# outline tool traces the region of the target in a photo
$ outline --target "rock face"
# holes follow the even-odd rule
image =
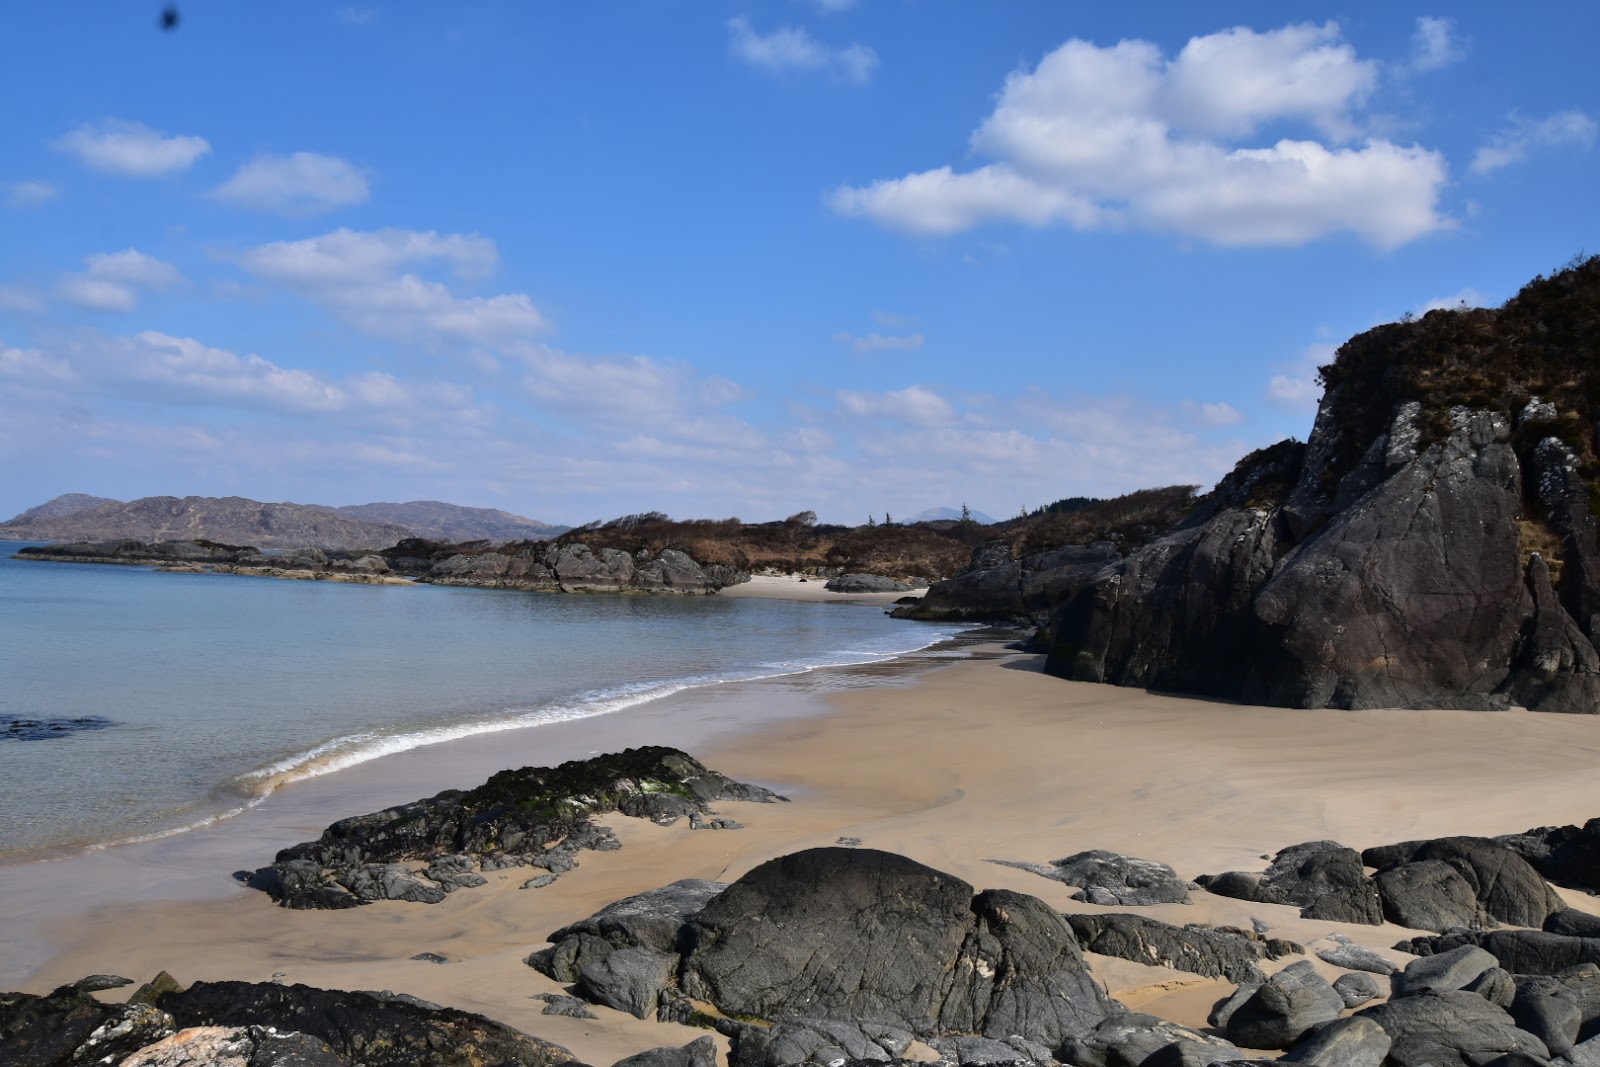
[[[1291,942],[1255,940],[1240,932],[1194,926],[1178,927],[1141,916],[1121,914],[1070,914],[1066,917],[1084,950],[1143,963],[1165,966],[1209,977],[1225,977],[1237,983],[1263,981],[1258,965],[1261,960],[1278,958],[1285,953],[1302,951]]]
[[[994,541],[976,548],[967,567],[954,577],[933,584],[918,603],[899,607],[892,613],[895,617],[939,621],[973,621],[1022,622],[1036,625],[1045,620],[1052,605],[1066,600],[1103,568],[1121,559],[1121,555],[1110,542],[1064,547],[1014,560],[1005,541]]]
[[[1383,917],[1377,888],[1366,874],[1359,854],[1335,841],[1314,841],[1291,846],[1280,851],[1266,871],[1259,876],[1237,871],[1215,876],[1203,876],[1196,881],[1213,894],[1266,903],[1300,906],[1302,917],[1332,921],[1379,925]]]
[[[1600,561],[1592,503],[1597,445],[1591,396],[1600,319],[1587,311],[1600,287],[1600,261],[1592,260],[1555,277],[1537,281],[1501,310],[1434,312],[1417,322],[1380,327],[1348,342],[1324,373],[1328,386],[1307,446],[1288,442],[1245,458],[1176,532],[1107,567],[1053,609],[1047,670],[1064,677],[1293,707],[1490,709],[1517,703],[1538,711],[1600,712]]]
[[[1440,923],[1402,922],[1412,927],[1442,931],[1455,926],[1474,926],[1497,922],[1515,926],[1539,928],[1550,916],[1565,909],[1564,903],[1534,867],[1518,853],[1501,842],[1483,838],[1453,837],[1418,841],[1364,850],[1361,861],[1380,870],[1378,882],[1386,913],[1399,912],[1407,907],[1401,897],[1385,888],[1384,871],[1401,870],[1420,864],[1441,864],[1453,870],[1468,893],[1465,899],[1450,904],[1457,914],[1440,918]],[[1446,876],[1438,870],[1438,881],[1445,882]]]
[[[910,1041],[971,1034],[1004,1042],[1019,1037],[1048,1050],[1089,1031],[1119,1009],[1089,973],[1071,928],[1061,916],[1034,897],[995,889],[979,893],[962,880],[893,854],[858,848],[819,848],[768,861],[720,891],[711,883],[679,883],[621,902],[551,935],[552,947],[533,954],[527,962],[558,980],[574,980],[579,994],[602,1003],[622,1002],[641,1017],[653,989],[663,1018],[689,1019],[702,1001],[731,1018],[775,1023],[770,1028],[727,1023],[735,1038],[735,1063],[771,1067],[827,1054],[823,1059],[889,1059],[902,1055]]]
[[[896,855],[864,849],[824,848],[799,853],[760,865],[717,897],[689,923],[681,986],[689,996],[709,1001],[726,1013],[767,1018],[810,1014],[893,1023],[916,1034],[971,1033],[1003,1037],[1018,1033],[1049,1045],[1096,1025],[1109,1010],[1106,995],[1088,972],[1070,926],[1038,899],[995,889],[975,896],[969,884]]]
[[[1472,992],[1428,993],[1368,1008],[1353,1017],[1376,1023],[1392,1040],[1387,1062],[1394,1067],[1421,1067],[1425,1064],[1468,1067],[1477,1067],[1505,1054],[1518,1054],[1548,1060],[1549,1050],[1533,1035],[1516,1027],[1508,1013]]]
[[[370,584],[411,584],[406,580],[392,575],[385,559],[376,553],[302,548],[283,553],[265,553],[252,546],[234,546],[205,541],[177,541],[147,542],[127,539],[96,542],[70,542],[23,548],[15,558],[43,561],[101,563],[149,566],[168,572],[197,573],[220,573],[304,580],[316,580]]]
[[[1314,1026],[1334,1020],[1340,1016],[1345,1007],[1343,999],[1315,970],[1308,960],[1291,965],[1267,979],[1254,993],[1231,1013],[1226,1024],[1227,1036],[1236,1044],[1259,1049],[1286,1049]]]
[[[265,891],[285,907],[339,909],[387,899],[437,904],[453,890],[485,883],[480,872],[527,865],[558,875],[576,866],[578,851],[620,847],[611,832],[594,824],[593,816],[612,811],[669,825],[684,817],[696,818],[710,812],[709,804],[720,799],[769,802],[780,798],[765,789],[732,781],[676,749],[647,747],[552,767],[502,771],[471,791],[450,790],[427,799],[332,824],[319,839],[280,850],[273,864],[244,875],[252,887]]]
[[[863,593],[906,592],[914,588],[907,583],[881,575],[858,573],[845,573],[829,580],[824,586],[828,591],[844,593]]]
[[[478,543],[448,545],[420,539],[407,539],[381,553],[393,571],[433,584],[554,592],[582,592],[704,595],[747,580],[749,574],[718,565],[702,565],[683,552],[669,547],[653,553],[643,550],[635,554],[604,547],[594,550],[581,542],[521,542],[500,546]]]

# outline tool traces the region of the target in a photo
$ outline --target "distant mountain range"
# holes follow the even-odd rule
[[[260,502],[240,497],[149,497],[127,502],[75,493],[62,495],[0,524],[0,539],[40,541],[132,539],[149,541],[202,539],[226,544],[249,545],[264,549],[321,548],[384,548],[412,536],[450,542],[530,540],[554,537],[568,529],[494,509],[474,508],[433,501],[364,504],[341,507]]]
[[[960,508],[942,507],[937,507],[922,511],[904,521],[911,523],[930,521],[959,520],[963,517]],[[982,525],[992,525],[997,521],[983,513],[974,510],[969,512],[968,518],[972,521]]]

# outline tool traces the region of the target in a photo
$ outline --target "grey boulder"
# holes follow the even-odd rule
[[[1466,988],[1490,970],[1499,968],[1499,961],[1491,954],[1478,946],[1464,945],[1445,952],[1415,959],[1391,979],[1392,998],[1396,999],[1425,993],[1461,990]]]
[[[1168,903],[1189,903],[1188,884],[1168,865],[1098,849],[1081,852],[1041,865],[1007,861],[991,861],[1027,870],[1080,889],[1073,899],[1105,906],[1144,906]]]
[[[719,1050],[713,1038],[708,1036],[699,1038],[685,1046],[654,1048],[617,1061],[612,1067],[718,1067]]]
[[[1548,1049],[1533,1035],[1516,1027],[1510,1015],[1476,994],[1464,991],[1426,993],[1367,1008],[1353,1017],[1375,1021],[1393,1040],[1388,1061],[1391,1067],[1420,1067],[1427,1063],[1443,1067],[1478,1067],[1504,1054],[1517,1053],[1548,1060]]]
[[[1286,1062],[1307,1064],[1316,1067],[1381,1067],[1392,1045],[1392,1039],[1378,1024],[1367,1018],[1351,1017],[1336,1019],[1313,1028],[1291,1047],[1281,1059]]]
[[[1226,1025],[1227,1037],[1238,1045],[1256,1049],[1285,1049],[1313,1026],[1339,1017],[1344,1009],[1343,1000],[1327,980],[1317,973],[1309,961],[1302,961],[1274,974],[1231,1014]]]

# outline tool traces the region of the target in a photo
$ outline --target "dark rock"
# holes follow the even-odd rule
[[[1232,993],[1215,1004],[1208,1016],[1208,1024],[1214,1028],[1225,1029],[1234,1012],[1251,998],[1265,981],[1265,975],[1259,973],[1240,983]]]
[[[1578,1040],[1584,1021],[1584,1013],[1577,1003],[1565,997],[1537,991],[1530,991],[1516,996],[1510,1007],[1510,1013],[1517,1026],[1538,1038],[1547,1048],[1551,1056],[1563,1056]]]
[[[1072,899],[1107,906],[1142,906],[1169,903],[1189,903],[1188,884],[1169,866],[1152,861],[1134,858],[1103,850],[1090,850],[1052,861],[1047,865],[995,860],[991,862],[1027,870],[1081,889]]]
[[[1511,1008],[1514,1017],[1519,1013],[1518,1003],[1526,997],[1552,997],[1574,1004],[1580,1013],[1580,1026],[1575,1041],[1586,1041],[1600,1034],[1600,968],[1591,964],[1574,967],[1555,975],[1516,975],[1517,993]]]
[[[1451,864],[1438,860],[1423,860],[1395,865],[1379,872],[1376,879],[1385,919],[1402,926],[1442,932],[1457,927],[1481,928],[1486,921],[1472,884]]]
[[[1319,1025],[1310,1030],[1281,1057],[1284,1062],[1309,1064],[1315,1067],[1382,1067],[1393,1041],[1382,1028],[1370,1019],[1358,1017],[1336,1019]]]
[[[858,573],[847,573],[831,579],[825,585],[825,589],[834,592],[853,594],[864,593],[907,592],[913,587],[909,584],[892,578],[873,574]]]
[[[695,879],[687,879],[614,902],[591,917],[553,932],[548,939],[553,946],[529,956],[527,963],[558,982],[576,982],[583,970],[620,948],[642,948],[661,955],[674,955],[680,950],[680,932],[689,918],[700,912],[711,899],[727,888],[726,884]]]
[[[121,1062],[121,1067],[195,1067],[199,1065],[243,1065],[247,1067],[350,1067],[350,1061],[334,1052],[327,1043],[310,1035],[296,1032],[285,1033],[271,1027],[251,1026],[247,1027],[198,1027],[186,1029],[147,1046]]]
[[[1556,975],[1573,967],[1600,964],[1600,939],[1570,937],[1538,931],[1521,930],[1471,931],[1461,930],[1435,936],[1421,937],[1397,943],[1396,950],[1423,956],[1449,951],[1465,945],[1476,945],[1492,954],[1504,969],[1515,975]]]
[[[72,983],[72,987],[81,992],[89,993],[119,988],[134,984],[134,980],[120,976],[103,974],[95,974],[80,979]]]
[[[152,979],[143,985],[130,996],[127,1003],[139,1003],[155,1005],[161,997],[169,993],[181,991],[183,987],[166,971],[162,970]]]
[[[731,885],[693,918],[680,980],[685,994],[712,1002],[725,1014],[768,1019],[803,1014],[839,1019],[883,1021],[923,1037],[962,1033],[1002,1038],[1017,1034],[1050,1046],[1094,1026],[1111,1010],[1111,1003],[1087,970],[1071,930],[1060,916],[1038,899],[1000,890],[974,895],[966,882],[895,855],[867,849],[820,848],[766,862]]]
[[[910,1045],[912,1035],[890,1025],[802,1017],[778,1021],[769,1027],[739,1025],[731,1031],[732,1047],[728,1059],[729,1067],[783,1067],[794,1064],[815,1064],[819,1067],[829,1067],[840,1060],[876,1063],[897,1060]]]
[[[1198,880],[1210,893],[1263,903],[1287,904],[1299,907],[1304,918],[1377,925],[1382,921],[1381,907],[1373,881],[1366,876],[1359,854],[1335,841],[1312,841],[1282,849],[1265,872],[1258,877],[1241,872],[1231,872]]]
[[[1344,1008],[1343,1000],[1308,961],[1301,961],[1271,976],[1241,1005],[1230,1014],[1225,1030],[1230,1040],[1242,1046],[1259,1049],[1286,1048],[1313,1026],[1339,1017]]]
[[[1059,1050],[1059,1059],[1076,1067],[1139,1067],[1152,1057],[1173,1046],[1179,1046],[1162,1061],[1169,1067],[1198,1067],[1239,1057],[1239,1050],[1230,1043],[1184,1026],[1144,1014],[1128,1013],[1106,1019],[1084,1034],[1068,1039]]]
[[[1466,991],[1474,993],[1503,1009],[1508,1009],[1512,1006],[1516,993],[1515,979],[1510,973],[1499,967],[1489,969],[1464,987]]]
[[[79,732],[104,729],[117,725],[113,720],[100,716],[58,717],[36,717],[0,712],[0,740],[31,741],[61,738]]]
[[[1395,962],[1372,950],[1357,944],[1341,933],[1334,932],[1326,935],[1322,940],[1330,943],[1313,947],[1315,954],[1325,962],[1349,970],[1358,970],[1386,976],[1395,973],[1399,968]]]
[[[614,809],[650,817],[670,804],[673,810],[704,814],[715,799],[770,801],[778,798],[767,790],[732,781],[673,748],[650,747],[544,768],[502,771],[471,791],[448,790],[431,798],[334,823],[316,840],[279,851],[275,863],[250,875],[249,884],[268,893],[284,906],[299,908],[345,908],[383,899],[436,903],[453,889],[484,884],[485,878],[471,869],[475,864],[491,870],[524,863],[558,874],[576,865],[575,853],[583,849],[607,850],[620,846],[612,832],[592,819]],[[411,865],[427,863],[426,872],[413,871]]]
[[[1591,819],[1581,827],[1573,825],[1538,827],[1518,834],[1501,837],[1495,840],[1522,855],[1539,874],[1556,884],[1600,894],[1600,819]]]
[[[1420,1067],[1428,1063],[1444,1067],[1475,1067],[1505,1053],[1518,1053],[1548,1060],[1548,1050],[1532,1035],[1517,1028],[1508,1014],[1478,995],[1462,991],[1421,994],[1364,1009],[1353,1018],[1366,1018],[1376,1023],[1394,1040],[1387,1059],[1391,1067]]]
[[[1258,962],[1269,955],[1265,943],[1234,934],[1198,927],[1178,927],[1140,916],[1120,914],[1069,914],[1066,918],[1084,949],[1098,954],[1169,967],[1209,977],[1224,977],[1240,983],[1259,977]]]
[[[1023,1055],[1017,1048],[995,1039],[980,1037],[954,1036],[935,1039],[928,1044],[940,1055],[941,1061],[947,1061],[961,1067],[989,1067],[1002,1064],[1013,1064],[1021,1060],[1033,1060],[1034,1057]],[[1049,1050],[1044,1050],[1047,1057]]]
[[[654,1014],[662,991],[677,969],[677,956],[637,947],[627,947],[613,950],[583,968],[577,980],[577,992],[586,999],[645,1019]]]
[[[65,985],[42,997],[19,993],[0,993],[0,1061],[20,1067],[60,1067],[104,1060],[113,1063],[174,1032],[177,1027],[170,1014],[148,1004],[104,1005],[76,985]]]
[[[209,1026],[246,1027],[265,1026],[308,1034],[327,1043],[334,1052],[352,1062],[373,1062],[379,1055],[385,1067],[478,1067],[483,1064],[515,1064],[521,1067],[549,1067],[576,1062],[569,1051],[477,1015],[446,1008],[429,1009],[397,999],[381,999],[370,994],[317,989],[301,985],[284,986],[267,983],[199,982],[185,991],[161,997],[160,1007],[171,1014],[180,1027]]]
[[[718,1067],[718,1049],[715,1040],[708,1036],[699,1038],[683,1047],[667,1047],[651,1049],[617,1061],[612,1067]]]
[[[598,1018],[584,1001],[574,997],[557,994],[537,994],[534,999],[544,1000],[547,1006],[542,1010],[543,1015],[559,1016],[590,1020]]]
[[[1548,916],[1542,926],[1543,931],[1567,936],[1584,937],[1600,937],[1600,916],[1569,908],[1565,908]]]
[[[1332,988],[1342,999],[1346,1008],[1353,1008],[1379,997],[1382,992],[1378,983],[1369,972],[1351,972],[1341,976],[1332,983]]]
[[[1429,993],[1462,990],[1486,972],[1499,966],[1499,962],[1491,953],[1472,945],[1464,945],[1458,948],[1413,960],[1391,980],[1392,999]]]
[[[437,964],[444,964],[449,962],[448,958],[439,954],[431,952],[421,952],[409,958],[414,961],[430,962]]]
[[[1535,869],[1519,854],[1500,842],[1491,839],[1471,837],[1450,837],[1408,842],[1365,850],[1362,854],[1362,862],[1381,869],[1419,861],[1441,861],[1455,868],[1472,888],[1485,918],[1516,926],[1539,927],[1551,915],[1564,909],[1565,905]]]
[[[1067,546],[1014,560],[1005,541],[993,541],[976,548],[966,568],[955,577],[934,583],[920,600],[892,612],[897,617],[929,620],[1017,622],[1038,624],[1055,604],[1068,600],[1099,571],[1122,557],[1111,542]]]

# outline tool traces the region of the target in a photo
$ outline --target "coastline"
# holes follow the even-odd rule
[[[986,886],[1027,892],[1062,910],[1113,910],[1071,902],[1069,888],[986,859],[1044,861],[1099,847],[1172,864],[1183,876],[1262,867],[1262,856],[1302,841],[1331,837],[1356,848],[1445,833],[1497,834],[1600,815],[1600,785],[1590,771],[1600,750],[1600,724],[1591,718],[1518,712],[1304,711],[1238,706],[1054,679],[1038,673],[1038,658],[987,645],[967,660],[928,658],[838,670],[822,689],[804,684],[736,683],[598,720],[530,730],[514,745],[504,736],[420,749],[309,783],[230,823],[152,844],[0,871],[0,894],[15,902],[6,930],[26,922],[49,957],[3,987],[38,992],[95,971],[146,979],[164,967],[182,982],[223,977],[399,991],[480,1013],[566,1046],[588,1063],[603,1064],[645,1048],[686,1043],[705,1032],[596,1009],[596,1021],[542,1016],[533,995],[559,988],[521,962],[552,931],[618,898],[689,876],[727,880],[774,856],[852,836]],[[434,906],[387,902],[343,912],[285,911],[227,878],[232,869],[270,860],[272,834],[307,840],[334,818],[481,780],[485,760],[509,766],[587,755],[600,724],[623,744],[674,743],[721,772],[785,792],[792,804],[721,804],[746,830],[705,832],[609,818],[625,848],[616,853],[584,853],[580,867],[546,889],[520,890],[524,873],[510,870]],[[1194,893],[1194,903],[1137,909],[1167,922],[1272,923],[1274,934],[1306,943],[1336,929],[1381,952],[1411,931],[1302,920],[1294,909]],[[1229,984],[1095,956],[1095,972],[1135,1008],[1194,1024]],[[1562,891],[1574,906],[1597,911],[1591,899]],[[410,959],[424,951],[447,957],[445,965]]]

